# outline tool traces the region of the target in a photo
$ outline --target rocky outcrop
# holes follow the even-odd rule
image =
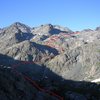
[[[25,41],[24,41],[20,43],[19,43],[7,48],[7,49],[2,50],[4,51],[0,51],[0,53],[5,54],[11,57],[12,57],[17,60],[26,61],[31,61],[41,63],[45,62],[45,60],[49,60],[50,59],[59,53],[58,52],[56,49],[50,48],[46,46],[41,45],[34,43],[31,42],[27,40]]]
[[[53,59],[47,63],[48,68],[49,68],[56,73],[60,75],[64,78],[66,79],[79,80],[89,80],[87,81],[92,80],[98,78],[99,78],[100,73],[99,75],[100,67],[99,69],[100,64],[99,66],[100,59],[98,58],[100,58],[99,54],[100,56],[99,47],[100,49],[99,44],[100,46],[99,41],[95,41],[94,43],[90,43],[85,45],[82,45],[82,47],[78,47],[72,50],[69,50],[68,52],[68,50],[62,54],[61,54],[57,56]]]
[[[98,27],[97,26],[96,31],[100,31],[100,27]]]

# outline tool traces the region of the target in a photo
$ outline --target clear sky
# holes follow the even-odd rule
[[[46,24],[48,23],[60,25],[65,27],[69,27],[71,29],[75,31],[77,30],[81,30],[86,28],[90,28],[94,29],[95,27],[100,26],[100,0],[0,0],[0,26],[1,28],[9,25],[15,22],[21,22],[28,25],[32,27],[37,26],[42,24]]]

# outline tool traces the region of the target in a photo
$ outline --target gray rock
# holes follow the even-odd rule
[[[97,26],[96,31],[100,31],[100,27],[98,27]]]
[[[87,98],[83,95],[69,91],[68,91],[65,96],[66,100],[68,99],[69,100],[87,100]]]

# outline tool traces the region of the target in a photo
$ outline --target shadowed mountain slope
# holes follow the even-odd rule
[[[63,100],[80,100],[78,99],[85,100],[99,100],[100,98],[100,85],[98,84],[82,81],[78,81],[66,80],[54,73],[44,66],[44,67],[31,62],[28,62],[16,61],[13,59],[9,57],[4,55],[0,55],[0,92],[0,100],[9,100],[10,97],[10,100],[21,100],[19,99],[28,100],[37,100],[41,99],[46,100],[61,100],[59,97],[63,97]],[[47,92],[47,90],[57,94],[59,96],[50,96],[48,91],[47,93],[46,93],[42,91],[39,91],[36,87],[31,85],[29,81],[25,79],[25,76],[29,77],[32,80],[36,82],[38,86],[46,90]],[[8,64],[7,60],[10,60],[9,64]],[[9,65],[9,67],[7,66]],[[21,74],[18,74],[19,73]],[[32,99],[33,98],[35,99]]]

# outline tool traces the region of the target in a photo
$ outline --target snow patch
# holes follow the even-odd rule
[[[98,79],[96,79],[90,82],[100,82],[100,78]]]
[[[20,58],[20,54],[19,54],[15,56],[14,59],[17,60]]]

